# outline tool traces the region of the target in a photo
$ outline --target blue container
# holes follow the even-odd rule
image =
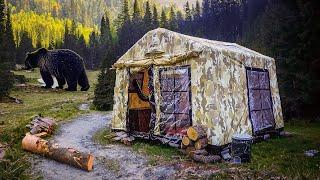
[[[241,163],[244,162],[250,162],[251,158],[251,150],[253,141],[253,137],[251,135],[245,134],[234,134],[232,138],[231,150],[231,154],[233,158],[239,158],[241,159]]]

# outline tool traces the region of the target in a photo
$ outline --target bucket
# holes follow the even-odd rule
[[[241,159],[241,163],[244,162],[250,162],[251,158],[251,150],[253,139],[254,138],[250,135],[246,134],[234,134],[232,138],[231,150],[231,154],[233,158],[236,157]]]

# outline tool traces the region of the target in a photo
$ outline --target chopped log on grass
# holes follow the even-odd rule
[[[211,155],[207,156],[194,154],[191,154],[190,157],[197,162],[206,163],[206,164],[209,163],[214,163],[219,162],[221,161],[221,157],[216,155]]]
[[[22,143],[22,148],[25,150],[38,154],[42,155],[49,158],[53,159],[62,163],[68,164],[73,166],[87,171],[91,171],[93,168],[94,157],[91,154],[85,153],[80,152],[72,148],[69,148],[59,147],[59,145],[55,143],[49,142],[36,136],[29,133],[23,138]]]
[[[208,143],[208,139],[207,138],[203,138],[198,140],[195,142],[195,147],[197,150],[204,149],[206,146],[207,148]]]
[[[187,135],[191,140],[196,141],[199,139],[206,137],[206,132],[204,128],[200,126],[191,126],[193,127],[189,127],[187,130]]]
[[[182,143],[184,147],[193,146],[194,142],[186,136],[185,135],[182,139]]]

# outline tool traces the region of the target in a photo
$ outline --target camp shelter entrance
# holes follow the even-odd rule
[[[160,128],[161,134],[165,135],[169,135],[180,134],[181,131],[186,129],[192,125],[191,100],[191,93],[190,89],[191,81],[191,77],[190,66],[176,66],[178,67],[159,68],[160,83],[161,101],[160,107],[161,111],[160,120]]]
[[[251,121],[253,129],[253,134],[258,134],[263,131],[273,129],[275,125],[274,117],[272,108],[272,102],[270,86],[270,81],[269,74],[268,70],[259,69],[255,68],[246,68],[247,76],[248,91],[249,107],[249,114]]]
[[[129,101],[128,99],[129,105],[129,117],[128,115],[129,128],[131,132],[137,132],[148,133],[149,131],[149,127],[151,115],[151,110],[149,100],[149,90],[148,86],[149,82],[148,70],[138,72],[134,73],[130,73],[129,84],[129,91],[128,89],[129,97]]]

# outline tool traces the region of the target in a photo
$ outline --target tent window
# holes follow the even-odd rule
[[[272,103],[269,74],[267,70],[247,68],[248,93],[249,105],[249,113],[253,128],[253,132],[256,134],[260,132],[274,127],[275,122],[274,120]]]
[[[160,69],[161,98],[161,102],[160,106],[161,110],[161,126],[160,128],[163,134],[177,134],[191,125],[191,94],[190,89],[191,81],[190,66],[184,66],[182,67],[168,68],[164,68]]]

